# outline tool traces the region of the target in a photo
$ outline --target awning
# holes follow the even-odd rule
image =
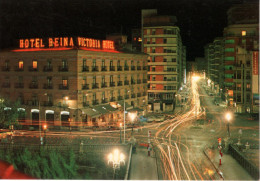
[[[128,110],[133,108],[133,106],[129,105],[126,101],[125,104],[125,109]],[[124,107],[124,101],[119,101],[118,104],[122,107]]]
[[[104,114],[108,114],[111,112],[108,110],[107,109],[105,106],[101,105],[99,106],[94,106],[93,109],[97,110],[99,112],[104,115]]]
[[[137,107],[135,108],[131,108],[133,109],[128,110],[129,112],[134,111],[140,112],[144,111],[144,110]]]
[[[101,113],[94,109],[90,108],[85,108],[87,109],[82,109],[82,112],[85,112],[83,113],[93,118],[100,116],[101,116]]]

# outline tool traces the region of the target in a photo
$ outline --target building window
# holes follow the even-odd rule
[[[5,63],[5,68],[8,69],[9,67],[9,60],[6,60]]]
[[[152,67],[152,71],[155,71],[155,67]]]
[[[83,59],[83,67],[86,67],[86,59]]]
[[[152,31],[152,35],[155,35],[156,32],[154,28]]]
[[[242,36],[246,36],[246,31],[244,29],[241,33]]]
[[[96,66],[96,62],[95,58],[92,62],[94,68]]]
[[[24,64],[23,61],[19,61],[19,69],[23,69]]]
[[[152,44],[155,44],[156,42],[155,38],[152,38]]]
[[[155,56],[152,56],[152,62],[155,62]]]
[[[164,45],[165,44],[167,43],[167,39],[165,37],[163,40]]]
[[[147,29],[147,35],[150,35],[150,29]]]
[[[172,62],[176,62],[176,58],[172,58],[171,60]]]
[[[105,61],[106,60],[102,59],[102,67],[106,66],[105,65]]]
[[[33,69],[37,69],[37,61],[35,59],[33,62]]]
[[[47,63],[47,68],[50,69],[52,65],[52,64],[51,60],[48,60]]]
[[[155,48],[152,48],[152,53],[155,53]]]
[[[67,68],[67,60],[63,59],[65,60],[62,60],[62,68]]]
[[[156,77],[154,75],[152,78],[152,81],[155,81],[156,79]]]
[[[62,85],[63,87],[67,87],[68,85],[68,80],[66,79],[62,79]]]

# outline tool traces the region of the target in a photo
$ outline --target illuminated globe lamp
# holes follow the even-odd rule
[[[232,114],[229,112],[228,111],[225,115],[225,118],[227,122],[227,127],[228,137],[230,137],[230,131],[229,124],[232,118]]]
[[[46,142],[46,133],[48,126],[47,128],[47,124],[45,124],[43,125],[44,135],[44,141],[43,143],[45,146]]]
[[[117,168],[118,169],[120,169],[120,165],[123,164],[125,164],[125,156],[122,152],[121,154],[118,149],[115,149],[112,154],[111,152],[108,156],[108,164],[112,164],[114,172],[113,177],[114,180],[115,178]]]

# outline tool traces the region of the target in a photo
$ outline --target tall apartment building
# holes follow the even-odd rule
[[[252,52],[258,52],[259,48],[259,28],[258,7],[258,3],[252,3],[254,4],[248,3],[241,5],[236,5],[230,8],[228,12],[228,26],[224,30],[225,49],[224,50],[225,80],[224,82],[227,100],[230,106],[235,107],[238,112],[252,112],[254,108],[248,108],[245,102],[251,102],[253,105],[253,95],[251,87],[252,87],[252,66],[254,62],[258,63],[258,59],[253,59]],[[247,88],[243,88],[243,84],[247,86]]]
[[[158,16],[156,10],[142,10],[142,18],[143,52],[149,54],[148,65],[148,105],[149,111],[157,112],[166,111],[170,111],[174,110],[175,104],[175,96],[182,84],[184,75],[183,72],[184,68],[183,68],[185,56],[183,51],[184,47],[182,43],[179,26],[178,28],[175,23],[177,22],[176,17],[172,16]]]
[[[20,48],[12,51],[0,51],[0,58],[1,75],[0,80],[0,96],[15,101],[19,100],[21,104],[20,110],[24,112],[24,117],[19,118],[24,124],[29,125],[38,124],[46,121],[49,126],[60,127],[71,125],[76,127],[93,126],[104,126],[110,124],[118,124],[123,121],[124,101],[127,108],[136,107],[146,110],[147,104],[147,55],[142,53],[126,53],[115,50],[113,41],[105,40],[97,40],[85,38],[68,38],[49,38],[48,42],[49,46],[41,39],[20,40]]]

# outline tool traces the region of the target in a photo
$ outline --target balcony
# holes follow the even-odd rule
[[[51,66],[44,66],[43,71],[46,72],[52,72],[53,71],[53,67]]]
[[[115,71],[115,66],[110,66],[110,71]]]
[[[82,90],[89,90],[89,84],[83,84],[82,86]]]
[[[137,66],[137,70],[141,70],[141,66]]]
[[[143,83],[147,83],[147,79],[143,79]]]
[[[141,80],[139,79],[137,79],[137,84],[141,84]]]
[[[10,88],[10,83],[5,82],[3,83],[2,84],[2,88]]]
[[[92,89],[96,89],[99,88],[99,84],[97,83],[93,83],[92,85]]]
[[[131,80],[131,85],[134,85],[135,83],[135,81],[133,80]]]
[[[92,72],[98,72],[99,70],[97,66],[93,66],[92,68]]]
[[[24,71],[24,67],[15,66],[15,71]]]
[[[59,67],[59,71],[62,72],[68,72],[68,67],[64,66],[66,67],[60,66]]]
[[[103,83],[101,83],[101,88],[103,88],[107,87],[107,83],[105,82]]]
[[[67,85],[59,84],[59,89],[62,90],[68,90],[69,88],[69,86]]]
[[[38,68],[36,67],[34,68],[33,66],[29,66],[28,71],[33,72],[34,71],[38,71]]]
[[[89,101],[85,101],[87,102],[83,102],[83,106],[86,107],[90,106],[89,105]]]
[[[118,86],[122,86],[123,85],[122,81],[118,81],[117,87]]]
[[[31,82],[29,86],[30,89],[38,89],[38,83],[34,82]]]
[[[129,99],[129,95],[125,95],[125,99]]]
[[[117,71],[122,71],[122,66],[117,66]]]
[[[110,82],[110,87],[115,87],[115,82]]]
[[[44,101],[43,104],[43,106],[53,106],[53,102],[51,101]]]
[[[37,100],[28,100],[26,103],[26,105],[33,106],[39,106],[39,101]]]
[[[119,100],[123,100],[123,97],[122,96],[118,96],[117,100],[118,99]]]
[[[110,102],[112,102],[116,101],[115,97],[111,97],[110,100]]]
[[[51,84],[45,83],[47,84],[44,84],[43,88],[46,89],[53,89],[53,85]]]
[[[137,96],[135,94],[131,94],[131,98],[135,98]]]
[[[101,71],[107,71],[107,67],[106,66],[102,66],[101,69]]]
[[[131,66],[131,70],[134,71],[135,71],[135,66]]]
[[[97,100],[93,100],[92,103],[92,105],[98,105],[99,103],[99,101]]]
[[[10,71],[10,67],[8,66],[3,66],[2,69],[2,71]]]
[[[15,88],[24,88],[24,84],[22,83],[15,83]]]
[[[83,67],[85,66],[82,67],[82,72],[89,72],[89,67],[87,66]]]
[[[125,80],[124,83],[124,85],[129,85],[129,80]]]
[[[103,98],[101,102],[104,103],[108,103],[108,99],[106,98],[104,98],[104,100]]]
[[[147,66],[143,66],[143,70],[147,70]]]
[[[137,93],[137,97],[141,97],[141,93]]]
[[[127,66],[125,66],[124,69],[125,71],[129,71],[129,67]]]

